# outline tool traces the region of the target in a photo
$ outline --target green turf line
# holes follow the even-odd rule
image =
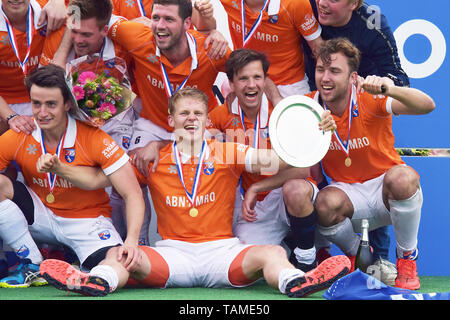
[[[218,289],[196,288],[145,289],[126,288],[102,298],[85,297],[75,293],[69,293],[55,289],[51,286],[38,287],[34,287],[23,289],[12,289],[0,288],[0,301],[13,300],[194,300],[198,301],[215,300],[250,300],[254,301],[275,300],[293,300],[279,293],[279,291],[268,286],[264,281],[260,281],[252,286],[244,288],[224,288]],[[421,276],[421,288],[418,292],[422,293],[441,292],[450,292],[450,277],[443,277]],[[306,298],[309,300],[323,300],[322,295],[325,291],[320,291]]]

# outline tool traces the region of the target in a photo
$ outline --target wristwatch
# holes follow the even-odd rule
[[[16,113],[12,113],[14,114],[9,115],[5,120],[7,124],[8,124],[10,120],[16,116],[18,116],[18,114]]]

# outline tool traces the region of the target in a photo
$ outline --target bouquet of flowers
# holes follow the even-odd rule
[[[100,57],[96,55],[94,56],[85,56],[72,61],[67,66],[72,89],[73,98],[77,103],[80,112],[83,116],[84,120],[88,120],[92,124],[99,127],[103,125],[110,119],[116,116],[129,108],[136,96],[130,88],[125,61],[118,57],[111,60],[104,60]]]

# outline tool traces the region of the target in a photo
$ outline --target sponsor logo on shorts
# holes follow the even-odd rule
[[[22,245],[17,251],[16,253],[19,257],[23,259],[27,257],[28,256],[30,252],[29,248],[25,245]]]
[[[110,230],[105,230],[99,233],[98,234],[99,238],[102,240],[106,240],[110,239],[111,235],[109,231]]]
[[[123,136],[122,139],[122,145],[125,149],[129,149],[131,141],[131,137]]]

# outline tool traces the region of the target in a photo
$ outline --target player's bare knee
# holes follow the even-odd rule
[[[265,252],[264,257],[265,262],[267,262],[271,263],[274,261],[280,261],[287,258],[287,254],[285,249],[279,245],[264,245]]]
[[[311,187],[310,183],[305,180],[301,179],[293,179],[287,181],[282,188],[283,196],[286,203],[293,202],[298,202],[311,201],[313,192],[313,188]]]
[[[384,180],[384,187],[385,191],[390,199],[401,200],[406,199],[410,197],[418,190],[419,186],[419,178],[415,171],[411,168],[406,166],[397,166],[390,169],[386,174]]]
[[[335,192],[331,189],[323,189],[318,195],[315,201],[314,205],[316,209],[318,216],[318,224],[322,226],[327,227],[332,226],[342,221],[345,217],[348,210],[346,207],[346,202],[343,196],[340,193],[342,192]]]

